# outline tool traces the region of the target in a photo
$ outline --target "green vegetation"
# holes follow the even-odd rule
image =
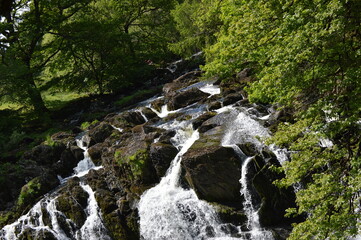
[[[89,122],[84,122],[81,124],[81,128],[84,130],[88,128],[93,125],[97,124],[99,121],[100,120],[95,119],[97,120],[92,121],[91,123]]]
[[[123,156],[123,154],[125,154],[120,151],[116,151],[114,156],[117,162],[120,166],[126,165],[130,167],[131,172],[134,178],[138,178],[141,177],[145,166],[145,164],[149,156],[148,154],[149,154],[147,150],[145,149],[141,149],[132,155],[128,156]]]
[[[32,201],[38,196],[41,185],[39,181],[39,178],[34,178],[25,185],[22,187],[18,200],[17,204],[20,206],[22,206],[28,204]]]

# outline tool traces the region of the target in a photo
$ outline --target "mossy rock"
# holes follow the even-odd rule
[[[241,208],[237,207],[232,207],[219,204],[215,203],[210,203],[214,206],[217,213],[222,222],[230,223],[235,225],[236,226],[241,226],[246,224],[247,222],[247,217],[246,215]]]
[[[17,206],[21,209],[27,206],[29,206],[33,204],[36,200],[44,194],[56,187],[59,183],[59,181],[55,175],[50,173],[45,173],[42,175],[34,178],[21,188],[21,191],[17,201]]]
[[[127,153],[124,149],[116,151],[114,157],[118,165],[122,167],[124,171],[129,173],[129,176],[123,176],[132,182],[138,180],[146,184],[156,183],[157,179],[154,167],[153,167],[148,148],[140,148],[133,150],[132,154]]]

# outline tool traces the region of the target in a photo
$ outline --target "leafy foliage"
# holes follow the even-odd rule
[[[279,125],[276,135],[268,141],[290,148],[293,160],[285,164],[284,169],[287,177],[276,183],[281,187],[286,187],[300,182],[303,187],[297,194],[298,209],[289,209],[289,214],[307,214],[307,220],[296,225],[289,239],[347,239],[358,234],[360,214],[360,178],[361,136],[360,132],[361,94],[361,24],[361,2],[354,0],[343,1],[331,0],[302,1],[284,0],[259,1],[225,0],[220,6],[218,17],[222,25],[215,34],[217,40],[212,44],[200,44],[206,53],[207,63],[203,68],[209,76],[217,75],[223,79],[227,79],[247,67],[253,68],[256,80],[248,85],[249,99],[254,102],[273,103],[292,109],[295,114],[296,122]],[[328,139],[333,143],[326,146],[321,144],[321,139]],[[184,25],[190,25],[187,21],[180,18]],[[207,42],[204,37],[199,42]],[[191,26],[197,29],[198,23]],[[194,5],[197,10],[197,0]]]

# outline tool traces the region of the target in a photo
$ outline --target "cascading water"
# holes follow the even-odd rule
[[[241,171],[241,177],[240,181],[241,185],[241,194],[243,195],[244,199],[243,205],[245,213],[248,219],[247,226],[249,230],[249,235],[252,240],[272,240],[273,238],[271,232],[261,228],[258,212],[252,202],[252,196],[249,189],[249,185],[247,177],[248,169],[248,165],[254,157],[246,157],[240,148],[236,144],[251,142],[260,150],[263,146],[262,142],[257,138],[264,138],[269,136],[268,130],[261,125],[244,112],[239,112],[233,108],[226,109],[232,111],[231,116],[233,115],[234,120],[230,120],[227,125],[227,129],[222,141],[222,146],[232,147],[243,161]]]
[[[56,205],[58,194],[57,190],[50,194],[46,195],[30,209],[28,213],[22,216],[15,222],[4,227],[0,232],[0,239],[9,240],[15,240],[21,238],[24,233],[31,232],[34,239],[43,238],[44,234],[49,233],[52,235],[51,239],[65,240],[72,239],[83,240],[88,239],[92,240],[101,239],[110,240],[111,238],[107,235],[106,230],[102,222],[100,212],[95,199],[94,193],[90,187],[81,182],[80,186],[88,193],[88,205],[86,209],[87,218],[83,226],[79,230],[74,231],[75,224],[62,213],[63,212],[58,211]],[[71,178],[84,176],[88,173],[90,169],[98,169],[101,167],[96,167],[89,156],[85,142],[85,135],[81,138],[76,140],[78,146],[84,150],[84,159],[80,161],[74,169],[74,174],[66,179],[62,179],[61,183],[64,184]],[[46,218],[44,214],[49,215],[50,223],[46,224],[44,218]],[[63,230],[64,225],[68,231]]]
[[[102,221],[101,214],[98,205],[96,201],[94,192],[89,185],[86,185],[82,183],[80,185],[84,191],[88,193],[89,194],[88,203],[86,210],[85,210],[88,216],[85,222],[81,228],[76,234],[76,238],[80,240],[83,239],[96,240],[100,239],[105,240],[111,240],[107,233],[107,230],[104,225]]]
[[[179,184],[180,172],[181,168],[180,163],[183,155],[199,137],[198,131],[193,132],[190,124],[187,128],[178,130],[176,136],[172,139],[177,139],[174,146],[179,146],[181,149],[172,162],[165,177],[163,177],[158,185],[148,190],[142,195],[139,203],[140,227],[141,236],[145,239],[180,239],[184,240],[199,239],[205,239],[213,237],[225,237],[225,235],[221,230],[221,224],[217,221],[217,216],[214,210],[210,205],[203,201],[199,200],[195,193],[192,189],[187,190],[182,188]]]
[[[265,146],[259,138],[265,138],[270,136],[269,131],[259,123],[268,119],[270,115],[262,116],[254,109],[248,109],[240,107],[227,106],[217,110],[217,114],[230,112],[222,128],[226,130],[222,140],[222,146],[232,147],[242,160],[241,175],[241,189],[240,193],[244,198],[243,206],[248,219],[247,226],[249,231],[233,233],[238,238],[233,238],[228,235],[227,226],[219,221],[215,209],[205,201],[199,200],[193,189],[183,189],[180,183],[182,157],[199,137],[199,132],[192,129],[192,121],[206,111],[207,105],[193,104],[184,108],[168,112],[167,105],[163,106],[160,112],[152,109],[159,117],[165,118],[174,112],[187,117],[167,121],[163,119],[153,126],[169,130],[175,130],[176,134],[171,140],[172,144],[180,151],[173,160],[166,174],[156,186],[143,193],[138,204],[140,230],[141,238],[145,240],[175,239],[184,240],[222,239],[273,240],[272,234],[261,227],[257,207],[252,203],[251,185],[247,177],[252,157],[247,157],[236,144],[251,142],[259,151]],[[57,192],[47,195],[41,200],[25,215],[16,222],[3,228],[0,233],[0,239],[18,239],[21,233],[29,229],[40,234],[44,231],[50,232],[57,239],[75,239],[79,240],[86,239],[111,239],[103,223],[99,207],[95,199],[94,191],[84,181],[80,181],[80,186],[88,195],[87,206],[85,210],[87,218],[82,226],[74,227],[76,225],[56,208]],[[84,136],[76,139],[77,145],[84,150],[84,159],[75,167],[73,176],[63,179],[62,183],[73,177],[83,177],[92,169],[98,169],[90,159],[86,143],[88,139]],[[208,82],[195,85],[202,91],[208,93],[212,96],[220,93],[220,89]],[[287,160],[287,151],[271,147],[281,162]],[[151,107],[151,102],[162,97],[158,97],[142,102],[140,107]],[[44,208],[52,224],[46,223],[44,219]],[[147,123],[148,120],[141,110],[133,109],[132,111],[138,111]],[[67,231],[63,230],[64,222],[69,226]],[[112,126],[122,133],[123,129]],[[250,111],[257,112],[257,116],[250,113]],[[159,138],[155,138],[153,142],[157,142]]]

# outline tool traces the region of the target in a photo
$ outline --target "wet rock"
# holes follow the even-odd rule
[[[161,99],[158,99],[152,102],[151,104],[152,108],[158,111],[161,111],[162,106],[165,105],[165,101],[164,98],[159,98]]]
[[[139,111],[126,111],[109,118],[106,121],[110,123],[112,125],[116,127],[124,129],[124,128],[133,127],[137,125],[145,123],[145,120]]]
[[[54,188],[59,184],[59,180],[57,179],[56,175],[50,172],[44,172],[42,175],[32,179],[25,185],[21,188],[21,191],[17,203],[20,208],[24,208],[33,204],[34,204],[37,199]]]
[[[292,188],[284,189],[277,188],[273,183],[276,179],[281,179],[285,175],[273,172],[270,170],[270,166],[280,166],[276,158],[271,158],[265,161],[263,157],[256,156],[250,168],[254,168],[249,170],[251,182],[258,197],[253,194],[253,200],[260,199],[260,208],[259,212],[260,222],[262,226],[278,226],[290,224],[294,221],[294,219],[286,218],[284,217],[287,208],[295,207],[295,195]]]
[[[63,132],[59,132],[54,134],[51,136],[51,138],[53,141],[57,141],[61,142],[65,144],[69,141],[74,140],[72,139],[76,136],[75,135],[74,133]]]
[[[90,157],[96,166],[101,164],[101,158],[102,152],[105,147],[103,143],[97,143],[89,148],[88,151]]]
[[[166,98],[168,98],[174,95],[177,91],[190,85],[195,82],[196,78],[197,78],[200,76],[201,72],[199,71],[191,71],[179,77],[170,83],[165,84],[163,88],[163,92]]]
[[[83,225],[86,219],[86,214],[84,210],[87,207],[89,194],[80,187],[78,178],[73,178],[68,181],[66,186],[62,189],[59,196],[56,201],[56,205],[57,209],[63,213],[67,218],[72,220],[76,225],[79,229]]]
[[[254,155],[258,154],[257,146],[253,143],[251,142],[247,142],[245,143],[239,144],[237,145],[242,151],[246,156],[256,156]]]
[[[231,93],[226,96],[223,101],[223,104],[224,106],[232,104],[238,101],[243,99],[243,93],[241,92],[234,92],[236,93]]]
[[[155,119],[156,120],[160,120],[160,119],[156,113],[149,108],[143,108],[142,110],[143,114],[147,117],[147,119],[151,120]]]
[[[208,201],[226,204],[232,202],[236,202],[240,200],[240,185],[239,180],[241,176],[240,173],[240,162],[237,158],[233,149],[220,146],[222,132],[218,131],[208,135],[203,136],[193,144],[191,148],[184,155],[181,164],[186,173],[185,177],[190,186],[192,187],[200,198]]]
[[[56,173],[62,177],[66,177],[71,175],[73,171],[73,168],[77,166],[78,161],[73,154],[70,149],[67,149],[63,151],[58,162],[53,165],[53,169],[54,169]]]
[[[32,160],[36,162],[37,164],[42,165],[47,165],[52,164],[58,161],[63,151],[64,151],[66,147],[64,144],[60,143],[56,143],[52,146],[46,145],[39,145],[35,147],[30,151],[25,153],[23,157],[24,159],[28,160]]]
[[[240,226],[244,225],[247,221],[247,217],[243,211],[233,207],[213,203],[212,205],[214,205],[216,212],[217,210],[218,215],[222,222],[226,223],[230,223],[234,225],[235,226]]]
[[[176,132],[173,130],[168,130],[164,132],[160,135],[160,136],[158,140],[158,142],[167,144],[171,144],[171,138],[175,136]]]
[[[208,110],[210,111],[218,109],[222,107],[222,103],[218,101],[215,101],[208,104]]]
[[[82,149],[77,146],[70,146],[70,150],[77,162],[82,161],[80,160],[84,159],[84,150]]]
[[[103,122],[97,126],[89,130],[88,135],[90,138],[91,139],[88,146],[89,147],[97,143],[102,143],[107,137],[111,135],[112,131],[114,130],[112,126],[108,124]]]
[[[202,125],[202,123],[209,119],[213,117],[218,113],[215,112],[207,112],[197,118],[192,122],[193,128],[193,129],[197,129],[198,127]]]
[[[150,156],[158,177],[160,178],[164,176],[166,172],[169,167],[171,162],[177,154],[178,152],[177,148],[170,144],[166,144],[159,142],[157,143],[153,143],[150,148]]]
[[[208,98],[209,94],[203,92],[196,88],[193,88],[186,91],[178,92],[170,99],[167,105],[170,110],[175,110],[180,108],[185,107],[193,103],[195,103],[199,101],[204,98]]]
[[[24,230],[18,237],[19,240],[30,240],[34,239],[39,240],[57,240],[57,239],[52,233],[45,229],[37,230],[30,228],[28,228]]]

